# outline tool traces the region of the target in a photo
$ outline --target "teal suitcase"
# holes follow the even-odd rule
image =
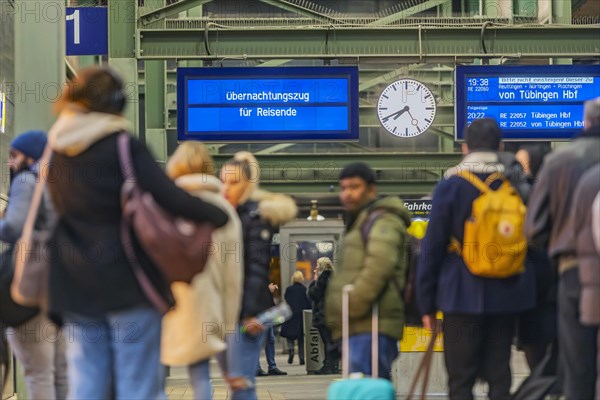
[[[395,391],[391,382],[385,379],[378,378],[364,377],[360,373],[358,377],[349,376],[349,344],[348,297],[348,293],[353,289],[353,285],[346,285],[343,289],[342,321],[343,339],[343,379],[335,382],[328,387],[327,400],[396,400]],[[376,303],[373,310],[372,325],[372,376],[378,376],[378,311]]]

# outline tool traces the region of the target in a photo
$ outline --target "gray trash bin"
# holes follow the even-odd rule
[[[312,310],[303,310],[303,318],[305,337],[305,352],[306,370],[308,374],[313,374],[318,370],[322,368],[325,357],[324,345],[319,334],[318,329],[312,326]]]

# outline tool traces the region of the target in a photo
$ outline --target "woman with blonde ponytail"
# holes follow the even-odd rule
[[[265,329],[255,317],[274,305],[269,288],[269,268],[271,253],[271,242],[274,233],[280,225],[293,219],[297,211],[295,203],[289,196],[267,192],[259,189],[260,168],[254,156],[248,152],[239,152],[222,167],[221,175],[225,197],[236,210],[242,224],[244,256],[244,279],[241,311],[239,316],[240,334],[229,335],[227,342],[229,347],[227,363],[230,380],[233,389],[232,400],[256,400],[255,378],[256,368],[265,338]]]

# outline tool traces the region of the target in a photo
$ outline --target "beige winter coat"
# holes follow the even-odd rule
[[[224,333],[234,331],[240,313],[243,276],[243,245],[241,224],[236,212],[220,193],[221,183],[216,177],[198,174],[181,176],[176,181],[177,185],[205,201],[220,207],[228,214],[229,222],[224,226],[214,231],[212,237],[214,246],[204,272],[196,276],[190,285],[179,282],[171,284],[176,303],[175,308],[164,316],[162,326],[161,360],[164,365],[187,366],[209,358],[225,350]]]

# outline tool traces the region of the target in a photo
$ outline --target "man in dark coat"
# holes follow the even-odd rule
[[[501,132],[494,119],[480,119],[472,122],[466,132],[466,142],[463,146],[464,158],[459,165],[448,170],[433,193],[432,208],[427,233],[422,243],[420,262],[417,271],[416,289],[417,301],[425,328],[432,329],[437,311],[443,311],[444,355],[448,377],[449,399],[473,399],[472,389],[478,376],[489,383],[489,398],[494,399],[508,398],[511,385],[510,356],[516,317],[518,313],[533,308],[535,299],[533,271],[527,268],[523,274],[501,279],[484,278],[471,273],[461,256],[447,250],[452,236],[463,244],[465,221],[472,215],[472,203],[481,193],[472,183],[456,175],[462,170],[468,170],[484,182],[493,172],[502,174],[506,171],[498,155],[501,139]],[[496,178],[489,186],[495,191],[502,181]]]
[[[576,256],[576,242],[573,232],[572,209],[579,206],[573,202],[575,189],[581,177],[587,170],[600,163],[600,97],[584,103],[584,130],[567,145],[546,156],[529,201],[527,214],[526,231],[530,246],[547,249],[549,257],[558,263],[559,280],[558,297],[558,336],[560,355],[564,364],[564,394],[568,400],[589,399],[593,398],[595,379],[595,352],[590,350],[596,347],[595,328],[581,325],[579,318],[579,301],[580,295],[579,262]]]
[[[600,163],[586,172],[579,181],[574,194],[574,202],[577,206],[572,209],[573,227],[573,236],[576,242],[576,248],[579,265],[579,276],[581,285],[580,302],[579,306],[581,324],[596,330],[597,344],[600,345],[600,298],[600,248],[595,247],[594,226],[598,221],[594,221],[593,213],[600,213],[600,201],[596,201],[600,193]],[[596,346],[596,390],[595,399],[600,400],[600,352]],[[593,349],[589,348],[590,353],[593,353]],[[589,372],[593,376],[593,371]]]

